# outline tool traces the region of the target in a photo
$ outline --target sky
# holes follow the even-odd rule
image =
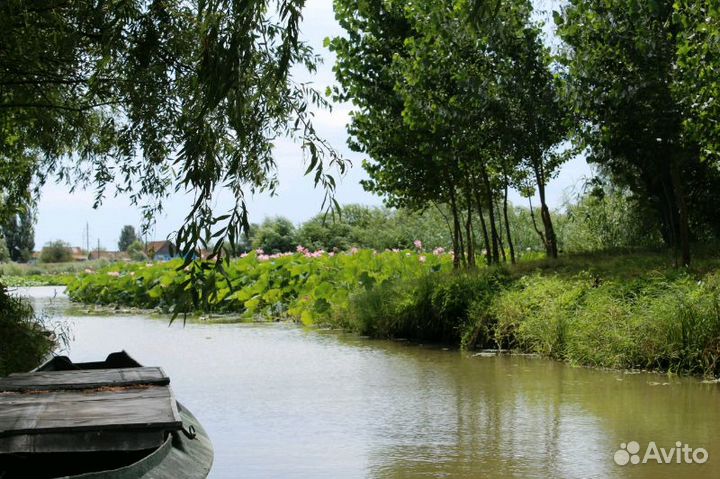
[[[93,209],[94,191],[81,191],[70,194],[66,185],[48,184],[43,188],[38,206],[35,242],[37,251],[50,241],[62,240],[74,246],[85,246],[88,238],[90,247],[115,250],[121,229],[125,225],[133,225],[138,229],[142,219],[140,210],[131,204],[126,196],[108,197],[98,209]],[[250,222],[261,222],[266,216],[284,216],[297,224],[306,220],[320,212],[324,192],[315,189],[311,178],[302,176],[306,168],[300,146],[288,140],[276,142],[275,156],[278,166],[279,186],[276,196],[258,195],[249,198]],[[317,131],[339,152],[353,163],[347,174],[339,179],[336,198],[340,204],[356,203],[374,206],[382,205],[382,198],[364,191],[359,182],[367,176],[361,166],[364,156],[350,151],[347,147],[346,127],[351,109],[350,104],[334,104],[332,111],[317,111],[314,122]],[[304,12],[302,36],[325,60],[314,75],[301,71],[294,72],[299,81],[311,80],[318,91],[324,92],[327,87],[335,84],[332,68],[335,60],[334,55],[322,46],[324,38],[343,34],[334,17],[331,0],[308,0]],[[564,165],[558,175],[548,185],[548,201],[551,207],[559,207],[578,192],[584,180],[591,176],[591,170],[583,158],[575,158]],[[178,229],[188,210],[188,198],[178,195],[164,201],[165,214],[157,218],[155,225],[146,240],[162,240]],[[513,203],[523,204],[527,202],[516,192],[511,192],[510,199]],[[221,197],[216,204],[219,212],[230,207],[230,202],[224,203]]]

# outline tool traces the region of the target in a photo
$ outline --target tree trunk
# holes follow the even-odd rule
[[[505,222],[506,233],[510,256],[511,260],[511,264],[515,264],[516,262],[513,242],[512,241],[511,234],[508,217],[508,183],[506,178],[504,193],[503,206],[503,210]]]
[[[499,264],[498,236],[496,227],[493,203],[493,194],[485,166],[481,169],[486,192],[486,198],[489,212],[490,232],[492,243],[492,255],[493,263]]]
[[[455,188],[451,184],[450,189],[450,199],[451,211],[453,219],[453,239],[452,243],[453,251],[453,268],[456,270],[460,269],[460,263],[461,257],[459,233],[460,229],[460,224],[459,220],[455,195]]]
[[[682,180],[677,161],[673,161],[671,167],[671,174],[675,199],[677,204],[678,218],[678,222],[679,244],[681,252],[683,266],[689,266],[691,258],[690,256],[689,233],[689,217],[687,207],[687,203],[682,184]]]
[[[503,263],[507,263],[507,259],[506,255],[504,242],[502,234],[503,234],[503,223],[502,216],[500,213],[500,208],[496,203],[495,207],[497,211],[498,222],[499,224],[498,237],[499,247]]]
[[[541,166],[536,164],[535,167],[535,174],[541,206],[541,217],[544,227],[545,232],[546,248],[547,255],[552,258],[558,258],[557,242],[548,206],[547,207],[545,192],[545,181]]]
[[[528,196],[530,213],[534,229],[539,236],[544,247],[547,243],[545,237],[545,236],[542,231],[538,228],[536,221],[532,204],[532,200],[530,196],[529,198]]]
[[[472,224],[472,197],[469,186],[468,186],[466,190],[467,212],[467,218],[465,226],[466,230],[467,256],[468,267],[473,270],[476,266],[475,257],[474,238]]]
[[[487,264],[491,265],[492,261],[490,253],[490,245],[488,233],[485,220],[483,213],[481,204],[482,202],[480,193],[478,189],[474,188],[477,209],[481,224],[481,229],[483,237],[485,248],[485,255]]]

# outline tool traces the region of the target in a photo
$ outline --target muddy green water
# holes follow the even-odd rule
[[[219,478],[647,478],[720,478],[720,385],[653,374],[637,374],[576,368],[546,360],[520,357],[477,357],[439,348],[365,339],[282,324],[179,324],[168,327],[168,319],[137,315],[100,316],[77,313],[63,296],[53,298],[54,288],[29,288],[21,291],[35,298],[36,306],[70,327],[74,337],[70,345],[70,356],[77,361],[102,359],[108,352],[124,349],[144,364],[165,367],[177,397],[195,414],[209,432],[215,447],[215,463],[210,477]],[[663,465],[653,458],[648,463],[617,465],[613,458],[622,443],[638,442],[641,461],[651,440],[668,454],[677,442],[708,451],[705,464],[686,464],[682,453]]]

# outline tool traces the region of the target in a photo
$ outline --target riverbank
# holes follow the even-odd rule
[[[661,253],[604,253],[568,256],[554,262],[543,260],[524,262],[508,268],[483,268],[471,273],[453,273],[449,255],[406,251],[374,254],[369,250],[346,254],[309,257],[302,253],[262,259],[254,254],[231,263],[227,278],[214,277],[217,293],[211,309],[221,312],[233,312],[247,318],[260,316],[344,329],[375,338],[399,338],[456,345],[466,348],[502,348],[540,355],[575,364],[607,368],[652,370],[712,377],[720,376],[720,266],[714,258],[699,259],[694,270],[672,268],[672,260]],[[69,296],[79,302],[171,309],[173,299],[186,293],[186,273],[174,263],[114,266],[89,274],[83,273],[68,285]]]

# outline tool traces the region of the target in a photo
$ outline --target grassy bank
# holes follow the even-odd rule
[[[451,271],[451,259],[447,254],[434,255],[408,251],[373,254],[370,250],[333,256],[300,254],[262,258],[252,254],[229,265],[228,278],[214,277],[218,293],[212,306],[215,311],[234,312],[249,317],[301,319],[305,323],[338,327],[373,337],[445,342],[468,348],[500,348],[538,354],[576,364],[616,368],[638,368],[708,376],[720,375],[720,265],[714,258],[699,259],[694,270],[672,268],[672,260],[663,253],[611,252],[566,257],[556,261],[534,260],[506,268],[483,268],[471,273],[458,274]],[[112,266],[93,274],[83,274],[69,285],[70,296],[77,301],[170,309],[186,287],[186,273],[178,269],[179,263],[152,265]]]

